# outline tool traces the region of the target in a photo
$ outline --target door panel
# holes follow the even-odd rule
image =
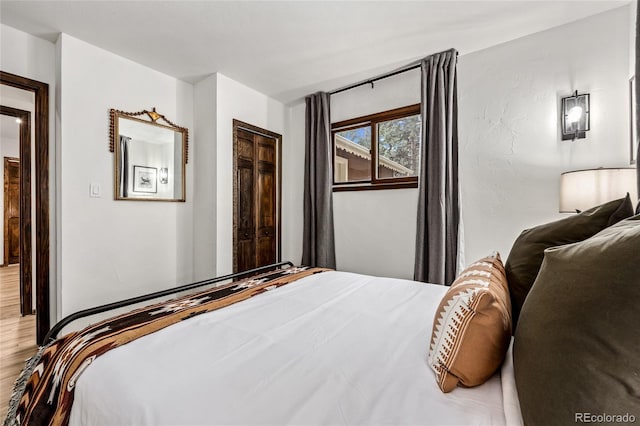
[[[265,237],[260,237],[258,240],[258,251],[257,249],[258,256],[257,263],[257,267],[268,265],[276,262],[275,243],[275,239],[271,236],[267,236]]]
[[[238,241],[237,246],[237,265],[238,271],[242,271],[249,270],[255,268],[255,246],[253,238],[248,240],[242,240]]]
[[[275,178],[273,168],[261,165],[258,172],[258,223],[260,228],[269,227],[275,227]]]
[[[253,169],[252,165],[243,164],[239,167],[238,174],[238,184],[239,182],[238,201],[239,208],[238,215],[238,227],[244,232],[250,229],[253,233],[254,212],[253,203],[254,198],[253,181]]]
[[[12,264],[19,263],[20,247],[20,223],[19,218],[12,217],[8,221],[8,264]]]
[[[258,153],[258,159],[259,161],[275,165],[275,147],[274,141],[261,137],[260,137]]]
[[[254,188],[253,165],[252,161],[240,160],[237,174],[238,178],[238,192],[237,196],[239,209],[237,219],[237,232],[236,239],[237,245],[238,267],[242,270],[247,270],[255,267],[255,245],[254,206]]]
[[[248,159],[253,160],[254,156],[253,155],[253,139],[249,133],[248,135],[246,131],[238,134],[238,155],[240,158],[244,158]]]

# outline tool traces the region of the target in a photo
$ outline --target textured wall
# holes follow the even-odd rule
[[[471,261],[497,249],[506,257],[515,238],[524,229],[562,216],[558,213],[560,173],[584,168],[629,166],[628,59],[629,7],[624,7],[461,57],[459,67],[460,166],[467,260]],[[559,140],[559,98],[575,91],[591,93],[591,129],[586,138],[574,142]]]

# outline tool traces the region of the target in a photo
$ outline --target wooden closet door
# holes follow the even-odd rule
[[[277,139],[263,133],[258,133],[239,127],[235,129],[235,169],[234,232],[234,273],[278,262],[279,227],[278,208],[279,183],[278,178],[278,154]]]

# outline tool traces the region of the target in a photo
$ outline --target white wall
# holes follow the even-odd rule
[[[558,211],[560,173],[585,168],[629,165],[628,58],[629,6],[618,9],[461,57],[459,67],[460,164],[467,261],[473,260],[496,248],[506,257],[514,240],[523,229],[561,217]],[[591,129],[586,138],[574,142],[559,140],[559,99],[575,90],[591,93]]]
[[[193,279],[193,264],[191,260],[193,235],[192,216],[193,193],[188,188],[187,203],[123,201],[113,201],[114,157],[108,150],[109,136],[109,108],[136,111],[153,108],[173,121],[188,128],[193,128],[193,86],[93,46],[63,33],[58,42],[60,92],[58,149],[59,153],[60,243],[61,313],[65,315],[80,309],[173,286]],[[89,198],[89,183],[99,183],[102,189],[102,198]],[[187,164],[187,188],[192,186],[193,174]]]
[[[194,233],[193,246],[194,280],[202,280],[216,276],[216,199],[217,195],[216,158],[216,131],[217,127],[216,102],[217,76],[214,74],[196,84],[194,90],[194,134],[199,144],[193,148],[193,162],[195,170],[194,189],[197,196],[194,201],[193,224],[197,232]]]
[[[175,211],[175,217],[176,235],[174,249],[174,253],[176,257],[176,267],[175,284],[186,284],[194,281],[194,246],[193,242],[196,229],[193,222],[195,193],[194,188],[194,174],[193,152],[199,141],[194,135],[194,86],[175,79],[174,93],[175,99],[175,118],[173,122],[188,129],[188,161],[185,172],[185,203],[177,203]],[[173,116],[165,114],[169,119]]]
[[[215,124],[216,128],[215,178],[216,186],[216,218],[216,236],[217,246],[215,251],[216,276],[231,273],[233,268],[232,238],[233,210],[233,118],[283,135],[283,146],[288,143],[284,130],[285,118],[285,109],[283,104],[270,98],[219,73],[216,76],[216,87],[215,92],[216,104],[215,108],[216,112]],[[283,214],[282,222],[285,229],[288,218]],[[282,159],[284,163],[289,161],[286,157]],[[285,210],[285,204],[283,199],[283,213]]]
[[[55,190],[56,183],[55,116],[56,73],[55,62],[55,44],[7,26],[0,23],[0,70],[45,83],[49,84],[49,239],[50,245],[49,249],[50,303],[50,320],[53,325],[57,319],[57,300],[56,296],[58,279],[57,266],[57,247],[56,243],[57,227],[57,218]],[[32,117],[32,126],[36,123]],[[35,256],[33,264],[35,269]],[[33,232],[34,238],[37,231]],[[33,294],[35,298],[35,286]],[[21,108],[29,110],[25,107]]]
[[[282,184],[282,196],[283,200],[282,211],[282,261],[292,261],[296,265],[301,264],[302,257],[303,227],[304,162],[305,156],[305,101],[288,107],[286,113],[285,120],[287,135],[283,143]]]
[[[466,263],[499,249],[505,260],[517,235],[525,228],[561,217],[558,211],[558,190],[560,173],[568,170],[604,166],[625,166],[629,164],[628,129],[629,5],[609,12],[460,57],[458,71],[460,169]],[[337,269],[410,279],[413,274],[417,189],[334,193]],[[406,73],[377,82],[373,91],[368,85],[332,96],[331,103],[332,122],[419,102],[419,78],[417,74]],[[574,142],[560,140],[558,122],[560,97],[576,90],[591,93],[592,128],[586,139]],[[300,103],[289,107],[289,133],[296,147],[294,165],[286,165],[301,181],[303,174],[301,165],[304,160],[304,104]],[[291,241],[302,240],[302,219],[287,223]],[[300,259],[301,245],[290,244],[291,258]],[[302,200],[303,187],[300,182],[289,197]],[[302,212],[302,201],[293,211]]]

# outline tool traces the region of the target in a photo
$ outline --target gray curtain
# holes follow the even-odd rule
[[[419,181],[419,191],[414,280],[438,284],[451,285],[455,277],[457,264],[459,223],[460,217],[458,171],[457,96],[456,77],[457,51],[452,49],[432,55],[422,60],[421,105],[422,132],[421,137],[421,153]]]
[[[120,134],[120,165],[119,165],[121,173],[120,174],[119,191],[121,197],[127,197],[128,195],[127,182],[128,184],[128,144],[131,138]]]
[[[304,182],[304,212],[303,251],[302,264],[307,266],[335,268],[335,254],[332,189],[333,179],[333,170],[331,142],[331,127],[329,101],[329,94],[320,92],[306,97],[305,169]]]

